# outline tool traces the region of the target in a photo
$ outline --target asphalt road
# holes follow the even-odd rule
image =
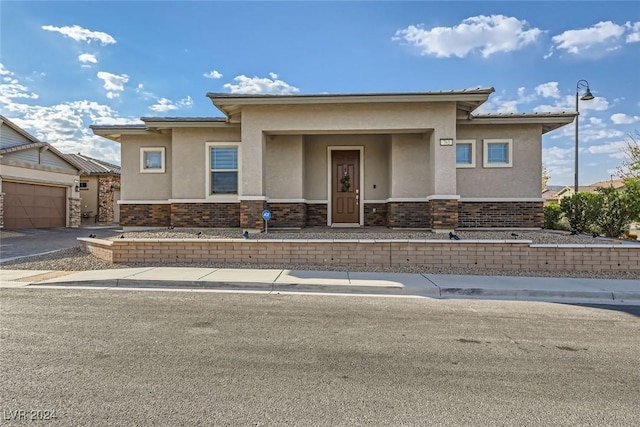
[[[12,259],[31,256],[78,246],[77,237],[89,237],[90,234],[94,234],[100,238],[110,237],[119,234],[120,227],[115,226],[111,227],[95,227],[36,229],[16,230],[8,235],[19,234],[19,236],[6,238],[4,233],[0,233],[0,263]]]
[[[640,320],[637,308],[609,306],[605,309],[542,303],[288,295],[271,295],[119,290],[68,290],[15,288],[0,290],[0,423],[23,425],[105,426],[110,425],[251,425],[551,425],[640,426]],[[34,422],[16,420],[21,413],[34,417],[55,414],[56,420]]]

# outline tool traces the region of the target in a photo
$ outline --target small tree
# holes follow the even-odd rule
[[[625,157],[622,166],[617,168],[619,177],[626,179],[640,178],[640,132],[636,131],[635,135],[630,133],[625,139],[627,145],[624,150]]]
[[[596,195],[591,193],[580,192],[572,195],[571,197],[566,197],[561,200],[560,207],[568,222],[572,230],[575,230],[579,232],[589,231],[590,227],[593,222],[593,217],[594,215],[592,201]]]

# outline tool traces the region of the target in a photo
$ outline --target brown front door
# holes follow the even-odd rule
[[[360,152],[356,150],[334,150],[332,153],[332,224],[338,223],[359,224],[360,199],[359,180],[359,166]]]

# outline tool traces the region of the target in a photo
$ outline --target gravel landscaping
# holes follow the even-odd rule
[[[315,265],[235,264],[210,262],[204,263],[163,263],[161,266],[225,268],[271,268],[297,270],[319,270],[368,271],[435,274],[459,274],[558,277],[633,279],[640,279],[640,272],[621,271],[609,272],[563,271],[554,271],[471,269],[453,267],[429,268],[420,265],[360,269],[352,267],[344,267]],[[308,228],[301,230],[271,230],[267,233],[250,234],[250,239],[399,239],[449,239],[449,235],[420,230],[390,230],[385,228],[352,230],[318,229]],[[49,254],[10,261],[2,264],[2,268],[8,269],[85,271],[150,266],[141,264],[113,264],[84,253],[78,247]],[[622,244],[622,241],[582,235],[571,235],[565,232],[537,231],[507,231],[457,231],[460,240],[527,240],[537,244]],[[175,238],[179,239],[190,238],[243,238],[239,229],[163,229],[153,230],[147,229],[135,231],[128,230],[121,234],[128,238],[155,239]],[[3,238],[8,238],[4,231]]]

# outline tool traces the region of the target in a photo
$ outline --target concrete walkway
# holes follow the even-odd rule
[[[571,302],[597,302],[611,304],[640,304],[640,280],[624,280],[490,276],[416,274],[288,270],[278,269],[231,269],[197,268],[144,267],[76,272],[19,270],[0,270],[0,287],[53,287],[68,286],[110,289],[133,288],[154,288],[196,290],[241,291],[288,293],[293,292],[443,298],[460,298]]]

